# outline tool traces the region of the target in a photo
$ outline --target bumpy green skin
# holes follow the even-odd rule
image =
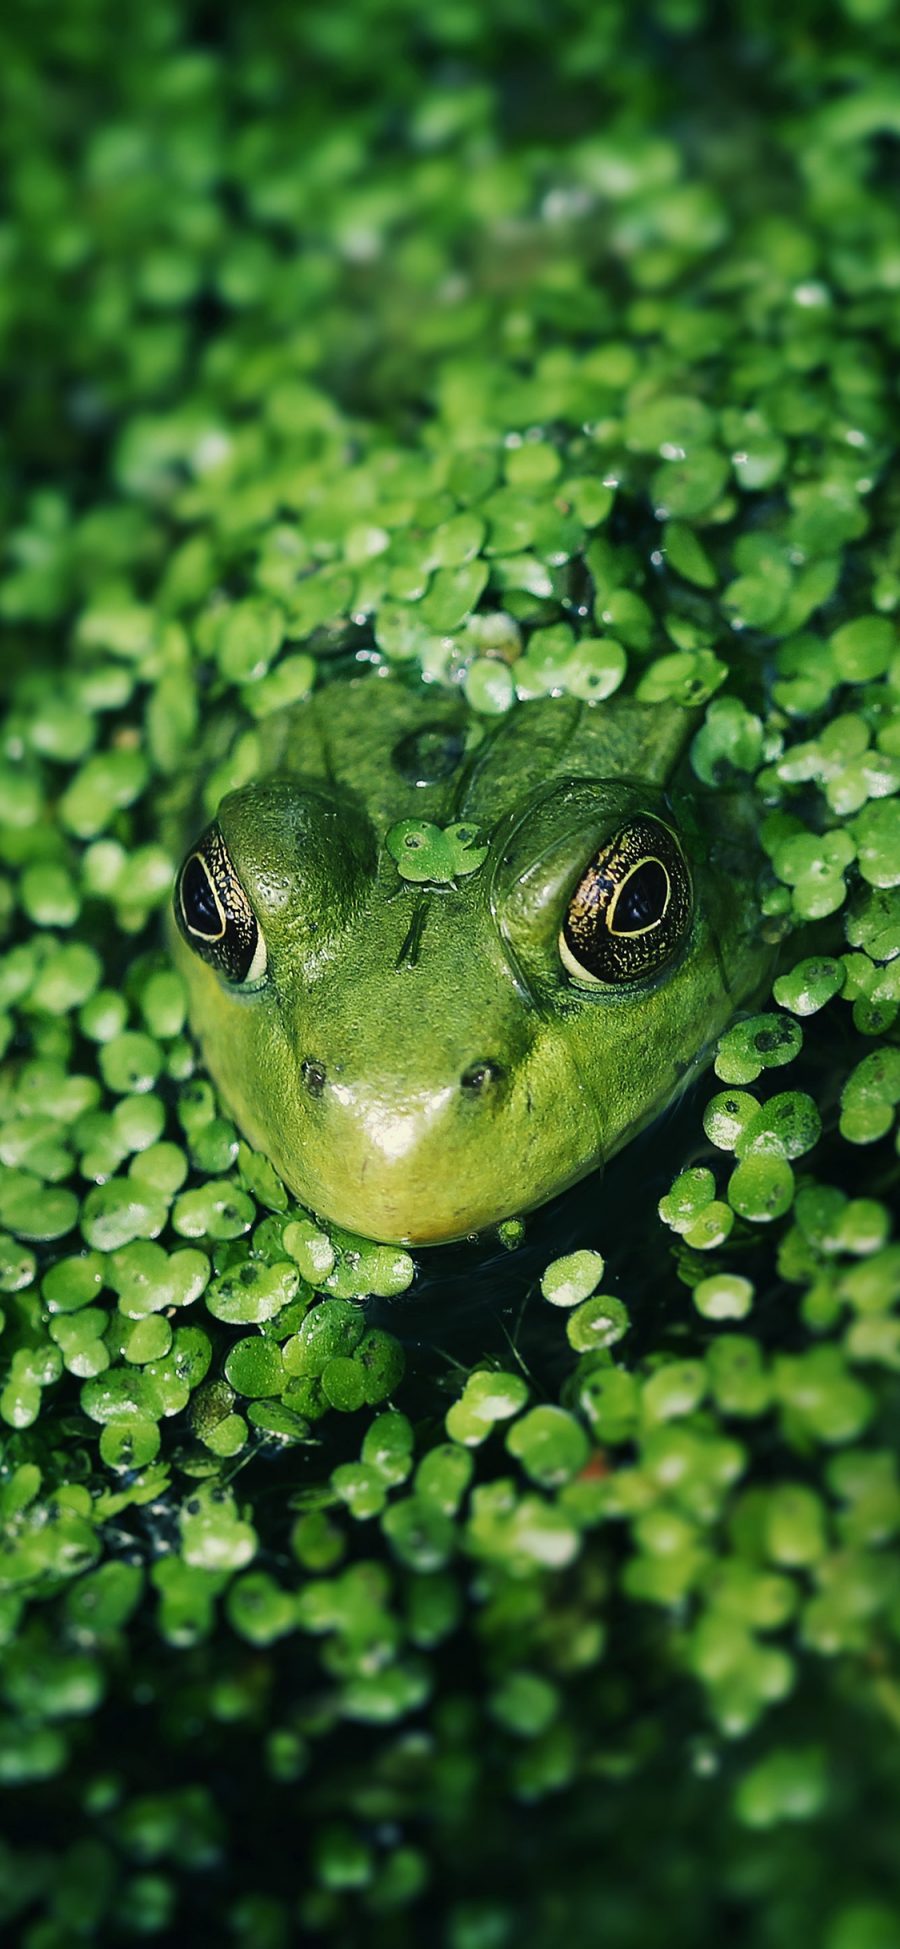
[[[267,940],[269,978],[255,995],[236,994],[180,940],[174,949],[190,989],[192,1021],[209,1068],[238,1123],[313,1212],[375,1239],[417,1245],[457,1238],[540,1204],[610,1156],[670,1098],[739,1006],[757,990],[770,959],[754,904],[744,801],[721,795],[675,808],[665,795],[693,721],[681,709],[617,700],[593,706],[565,696],[527,703],[487,727],[453,694],[409,690],[396,679],[372,675],[332,685],[270,724],[261,778],[222,801],[219,820],[231,858]],[[588,861],[624,819],[638,811],[660,812],[678,826],[695,882],[693,929],[678,958],[651,981],[601,990],[576,987],[559,960],[557,940],[568,900]],[[477,825],[490,850],[481,868],[452,885],[419,888],[402,879],[384,841],[395,823],[412,816],[443,827],[457,820]],[[394,756],[427,726],[457,733],[464,748],[452,774],[429,784],[412,783]],[[495,1066],[480,1089],[461,1080],[485,1063]]]

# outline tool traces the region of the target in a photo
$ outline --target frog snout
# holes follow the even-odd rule
[[[494,1057],[480,1056],[465,1065],[458,1078],[459,1088],[468,1099],[489,1098],[505,1080],[507,1072],[505,1065]],[[326,1063],[317,1057],[308,1055],[300,1064],[300,1073],[303,1086],[310,1097],[320,1098],[324,1095],[330,1080],[342,1084],[344,1065],[339,1065],[334,1077],[330,1079]]]
[[[488,1094],[504,1081],[506,1072],[503,1064],[493,1058],[479,1058],[467,1066],[460,1077],[460,1088],[471,1096],[476,1097]]]
[[[352,1043],[325,1050],[310,1050],[299,1063],[300,1096],[306,1106],[300,1150],[306,1183],[299,1186],[315,1210],[371,1237],[411,1243],[462,1235],[502,1212],[505,1197],[500,1183],[488,1180],[509,1175],[501,1129],[517,1087],[518,1065],[486,1051],[477,1042],[467,1050],[447,1046],[432,1060],[427,1076],[417,1072],[414,1049],[409,1052],[405,1078],[383,1048],[379,1063],[354,1053]]]
[[[601,1145],[596,1108],[572,1062],[568,1040],[539,1022],[480,1022],[452,1033],[445,1023],[405,1019],[399,1023],[382,1010],[377,1024],[320,1023],[320,1033],[298,1044],[290,1081],[284,1070],[266,1123],[257,1136],[290,1187],[312,1212],[349,1230],[387,1243],[424,1244],[464,1237],[543,1201],[594,1162]]]

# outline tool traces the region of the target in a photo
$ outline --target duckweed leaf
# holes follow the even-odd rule
[[[763,750],[763,727],[760,718],[750,712],[735,697],[716,698],[709,704],[703,724],[693,740],[691,747],[691,762],[698,777],[709,786],[720,784],[733,771],[745,773],[754,771],[761,762]]]
[[[424,1455],[416,1470],[415,1481],[416,1494],[420,1501],[432,1503],[449,1516],[455,1515],[470,1484],[473,1472],[473,1462],[465,1448],[452,1443],[440,1443]]]
[[[206,1294],[206,1307],[213,1316],[231,1325],[258,1324],[275,1318],[288,1304],[299,1290],[299,1274],[295,1265],[288,1261],[267,1265],[261,1261],[248,1260],[237,1266],[233,1273],[225,1273],[213,1281]]]
[[[239,1237],[248,1230],[255,1216],[255,1209],[251,1198],[237,1186],[226,1180],[214,1181],[204,1186],[183,1192],[176,1200],[172,1212],[172,1224],[179,1235],[190,1238],[231,1239]]]
[[[526,1382],[518,1375],[501,1370],[475,1370],[468,1378],[461,1397],[448,1411],[445,1425],[452,1440],[461,1442],[465,1446],[477,1446],[487,1438],[496,1422],[508,1419],[515,1415],[527,1400],[529,1390]]]
[[[698,707],[706,702],[725,681],[728,669],[710,650],[686,650],[659,657],[639,681],[636,692],[638,699],[649,704],[667,702],[676,703],[685,708]]]
[[[339,1355],[328,1361],[321,1372],[320,1379],[323,1395],[330,1406],[341,1412],[351,1413],[363,1408],[367,1399],[367,1379],[363,1365],[350,1356]]]
[[[336,1257],[333,1269],[324,1277],[320,1275],[318,1282],[329,1293],[341,1298],[364,1298],[371,1294],[383,1297],[394,1297],[405,1291],[411,1283],[415,1272],[414,1261],[408,1253],[396,1247],[380,1246],[357,1235],[332,1227],[329,1235]]]
[[[794,1191],[794,1176],[790,1166],[782,1156],[758,1152],[744,1158],[734,1171],[728,1183],[727,1194],[730,1203],[739,1216],[757,1223],[767,1223],[784,1215],[790,1208]]]
[[[407,1478],[411,1471],[414,1439],[413,1428],[406,1416],[396,1411],[390,1411],[375,1417],[366,1431],[361,1452],[363,1462],[373,1466],[388,1484],[396,1486]]]
[[[385,843],[403,878],[418,883],[450,884],[458,877],[464,877],[478,869],[486,858],[487,848],[477,844],[478,828],[461,824],[442,829],[423,821],[405,820],[392,827]]]
[[[822,1132],[821,1116],[813,1099],[805,1091],[778,1092],[756,1110],[739,1133],[734,1144],[735,1155],[741,1159],[762,1153],[794,1159],[803,1155],[814,1147]]]
[[[799,1024],[774,1015],[763,1014],[745,1020],[726,1032],[719,1040],[715,1059],[715,1072],[725,1083],[740,1084],[754,1081],[764,1069],[788,1064],[799,1053],[803,1039]]]
[[[779,1005],[797,1016],[804,1017],[814,1014],[843,988],[845,977],[844,965],[839,961],[826,958],[821,959],[809,958],[796,964],[789,974],[778,977],[773,985],[773,997]]]
[[[503,715],[513,706],[516,696],[516,683],[514,675],[503,661],[487,657],[476,657],[467,670],[465,680],[465,695],[473,710],[487,717]],[[483,848],[480,859],[454,867],[457,875],[472,871],[480,864],[487,852]],[[456,850],[458,856],[460,844],[465,848],[467,841],[459,842],[459,828],[446,828],[446,838],[450,841],[452,833],[456,833],[458,842]],[[416,877],[404,872],[406,861],[398,858],[398,865],[405,877]],[[469,829],[462,827],[463,834]]]
[[[683,1235],[688,1234],[715,1197],[715,1180],[711,1171],[701,1167],[682,1172],[676,1179],[670,1191],[659,1203],[659,1215],[668,1226]]]
[[[295,1609],[291,1598],[272,1577],[260,1570],[239,1577],[230,1587],[226,1600],[226,1614],[233,1629],[243,1638],[255,1645],[268,1645],[290,1632],[295,1626]]]
[[[567,1339],[576,1352],[583,1353],[595,1348],[604,1348],[616,1344],[630,1328],[629,1313],[622,1301],[611,1295],[597,1295],[579,1304],[570,1314],[566,1323]]]
[[[579,1423],[563,1409],[549,1405],[531,1408],[511,1425],[506,1437],[506,1447],[520,1462],[530,1479],[543,1487],[554,1487],[570,1479],[587,1461],[589,1446],[587,1438]]]
[[[694,1304],[703,1317],[714,1320],[743,1319],[750,1312],[753,1301],[753,1286],[750,1280],[740,1275],[721,1273],[700,1280],[693,1290]]]
[[[261,1338],[248,1337],[237,1341],[231,1349],[225,1361],[225,1377],[237,1393],[257,1399],[262,1397],[281,1393],[286,1378],[279,1349]]]
[[[841,1094],[841,1133],[850,1143],[861,1144],[875,1142],[891,1129],[897,1104],[900,1103],[900,1051],[886,1048],[863,1058],[848,1076]]]
[[[327,1233],[320,1231],[309,1219],[292,1220],[284,1229],[283,1240],[285,1249],[298,1265],[302,1276],[310,1285],[315,1286],[328,1276],[335,1264],[335,1247]]]
[[[582,1250],[554,1261],[542,1275],[541,1288],[544,1298],[559,1307],[569,1307],[577,1305],[592,1293],[603,1275],[604,1263],[602,1256],[596,1251]]]
[[[234,1498],[222,1489],[199,1488],[183,1505],[180,1521],[184,1562],[189,1568],[210,1571],[239,1570],[252,1560],[256,1552],[257,1540],[252,1526],[240,1518]]]

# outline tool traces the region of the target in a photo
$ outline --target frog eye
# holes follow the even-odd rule
[[[176,882],[174,897],[175,921],[189,946],[231,983],[245,987],[258,986],[266,973],[267,959],[265,942],[249,901],[234,868],[219,826],[213,823],[201,837],[183,863]]]
[[[559,940],[559,951],[563,964],[576,981],[585,984],[620,985],[638,981],[653,974],[673,958],[691,926],[693,898],[689,868],[675,834],[659,820],[646,815],[630,822],[605,843],[586,868],[569,902]]]

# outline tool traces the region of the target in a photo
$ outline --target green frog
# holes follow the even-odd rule
[[[563,694],[522,703],[498,720],[475,716],[461,695],[378,672],[329,683],[310,700],[265,720],[260,775],[223,799],[214,821],[191,846],[176,878],[176,954],[189,986],[191,1019],[210,1072],[239,1126],[311,1212],[375,1240],[417,1246],[469,1236],[542,1204],[609,1157],[674,1096],[735,1012],[758,991],[771,959],[754,897],[752,816],[744,793],[701,794],[678,784],[694,712],[622,698],[593,704]]]

